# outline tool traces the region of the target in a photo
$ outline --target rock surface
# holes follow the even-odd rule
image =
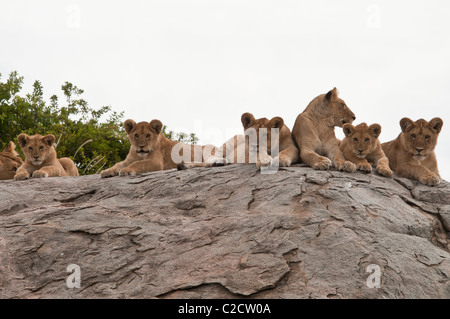
[[[102,180],[98,175],[0,182],[0,298],[325,298],[450,298],[450,258],[448,236],[450,229],[450,185],[444,182],[434,189],[403,178],[386,179],[376,174],[351,174],[334,171],[323,172],[300,166],[280,169],[276,174],[261,174],[254,165],[231,165],[223,167],[157,172],[134,177],[118,177]],[[82,287],[69,289],[66,284],[69,264],[80,265]],[[380,269],[380,288],[369,288],[367,284],[371,263]]]

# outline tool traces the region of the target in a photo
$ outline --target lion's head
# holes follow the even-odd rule
[[[278,129],[279,134],[284,124],[284,120],[280,117],[275,117],[270,120],[266,118],[255,119],[255,117],[250,113],[244,113],[241,117],[241,121],[243,125],[245,134],[248,136],[249,142],[249,146],[251,150],[255,151],[259,150],[259,146],[266,144],[267,146],[267,153],[271,155],[272,139],[272,129]],[[275,142],[279,143],[279,139]],[[260,140],[262,137],[263,141]]]
[[[54,156],[54,149],[53,145],[55,141],[55,136],[51,134],[44,136],[38,134],[31,136],[23,133],[18,136],[18,141],[21,148],[25,156],[27,161],[37,166],[41,165],[44,161],[50,157]]]
[[[7,146],[3,152],[0,152],[0,180],[13,179],[15,174],[17,170],[23,163],[22,159],[20,158],[18,154],[15,150],[17,146],[11,141]]]
[[[352,112],[346,104],[345,101],[338,97],[338,92],[336,87],[327,93],[322,95],[318,96],[316,101],[320,106],[319,111],[323,117],[331,119],[333,122],[334,126],[342,127],[344,124],[349,123],[351,124],[356,118],[355,114]],[[314,106],[315,102],[313,99],[312,103]]]
[[[137,123],[130,119],[129,119],[124,122],[124,127],[131,145],[131,149],[138,155],[144,158],[150,153],[159,142],[159,138],[162,128],[162,123],[158,120],[153,120],[149,123],[144,121]]]
[[[434,118],[429,122],[423,119],[420,119],[415,122],[410,119],[405,117],[406,118],[401,119],[400,124],[402,131],[400,139],[403,147],[410,155],[419,160],[425,159],[429,153],[433,151],[437,143],[437,139],[443,125],[443,120],[440,118]]]
[[[349,149],[359,158],[364,158],[373,151],[377,146],[377,140],[381,132],[381,126],[378,124],[373,124],[369,126],[365,123],[362,123],[356,126],[356,127],[349,123],[343,124],[343,131],[345,135],[348,140]]]

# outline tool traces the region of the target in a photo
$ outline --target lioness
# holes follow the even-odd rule
[[[36,178],[41,178],[59,176],[79,176],[78,170],[73,161],[67,157],[59,159],[57,157],[56,151],[53,145],[55,141],[55,136],[50,134],[50,135],[43,136],[38,134],[31,136],[23,133],[18,136],[18,141],[26,157],[25,162],[22,166],[20,166],[14,178],[16,180],[22,180],[30,178],[30,176]]]
[[[432,186],[439,184],[441,179],[439,174],[436,156],[434,152],[437,143],[437,139],[443,125],[443,120],[439,118],[434,118],[429,122],[421,118],[415,122],[406,117],[400,120],[400,126],[402,131],[396,139],[382,144],[382,148],[389,160],[390,166],[394,172],[403,177],[416,179],[425,185]]]
[[[15,174],[17,170],[23,163],[22,159],[20,158],[18,154],[15,150],[17,146],[11,141],[1,153],[0,151],[0,180],[13,179]]]
[[[300,157],[302,161],[317,170],[326,170],[330,168],[332,164],[339,170],[350,172],[356,171],[356,165],[345,159],[339,147],[335,134],[334,127],[337,126],[341,127],[347,123],[352,123],[356,118],[354,114],[348,107],[344,101],[338,97],[337,89],[334,88],[327,93],[320,95],[311,101],[307,107],[296,119],[292,132],[295,141],[300,151]]]
[[[178,158],[182,162],[197,161],[210,163],[216,165],[223,165],[223,159],[218,157],[214,156],[214,146],[210,145],[202,146],[194,145],[190,145],[168,139],[161,132],[163,125],[159,120],[153,120],[149,123],[144,121],[137,123],[133,120],[129,119],[124,122],[124,127],[131,145],[129,152],[125,160],[116,164],[110,168],[102,171],[100,174],[103,178],[119,175],[121,176],[134,175],[141,173],[177,168],[178,162]],[[189,154],[185,154],[183,150],[189,150]]]
[[[381,132],[381,126],[378,124],[373,124],[368,127],[366,123],[362,123],[356,126],[346,122],[343,126],[345,137],[340,143],[339,147],[346,159],[356,164],[358,170],[369,173],[372,172],[372,164],[376,167],[377,172],[381,175],[387,177],[392,177],[392,172],[389,166],[389,161],[382,150],[380,142],[378,138]]]
[[[244,113],[241,117],[241,122],[243,126],[245,135],[236,135],[223,144],[216,152],[216,154],[221,154],[225,160],[225,163],[255,163],[258,168],[262,166],[269,166],[274,162],[282,167],[286,167],[299,161],[299,151],[294,142],[289,128],[284,124],[284,120],[280,117],[275,117],[270,120],[263,118],[256,119],[251,113]],[[213,166],[209,164],[202,164],[190,163],[183,165],[179,165],[178,169],[183,169],[202,166],[201,167]],[[278,155],[272,158],[272,150],[278,147]],[[272,136],[273,131],[271,129],[278,129],[278,136]],[[277,145],[272,145],[273,141]]]

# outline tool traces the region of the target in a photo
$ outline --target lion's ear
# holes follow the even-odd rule
[[[400,120],[400,124],[402,131],[402,132],[406,132],[407,130],[410,126],[415,124],[415,122],[410,119],[406,117]]]
[[[50,146],[52,146],[54,143],[56,138],[55,137],[53,134],[50,134],[45,136],[41,139]]]
[[[329,91],[326,95],[326,99],[329,101],[338,97],[338,92],[336,87],[333,88],[333,89]]]
[[[429,123],[429,127],[438,134],[439,134],[442,128],[443,124],[443,120],[441,118],[435,117],[437,118],[433,118]]]
[[[25,147],[28,142],[29,138],[28,134],[22,133],[17,137],[18,141],[18,142],[21,147],[21,148]]]
[[[161,121],[155,119],[150,122],[150,126],[155,130],[157,134],[161,134],[160,133],[162,129],[163,125]]]
[[[275,117],[270,120],[269,124],[271,128],[277,128],[281,129],[282,128],[284,124],[284,120],[280,117]]]
[[[16,147],[15,143],[12,141],[10,141],[7,146],[6,149],[6,151],[14,154]]]
[[[255,120],[254,116],[250,113],[247,112],[247,113],[242,114],[241,119],[242,124],[245,130],[249,127],[251,126],[252,122],[256,121]]]
[[[136,126],[136,122],[133,120],[131,119],[129,119],[125,121],[123,125],[127,134],[129,134],[134,127]]]
[[[373,124],[371,125],[370,125],[368,129],[369,129],[369,130],[372,134],[374,138],[378,138],[381,132],[381,126],[378,124]]]
[[[355,128],[352,124],[348,123],[347,123],[343,125],[343,131],[346,137],[347,137],[352,134],[355,130]]]

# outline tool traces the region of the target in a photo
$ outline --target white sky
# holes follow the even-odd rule
[[[363,122],[381,124],[383,128],[380,138],[383,143],[394,138],[400,133],[399,120],[406,115],[412,119],[441,117],[445,122],[436,151],[442,177],[450,181],[450,110],[450,1],[373,1],[355,0],[335,1],[239,0],[83,1],[0,0],[0,72],[4,81],[12,70],[17,70],[25,79],[25,92],[29,92],[35,79],[42,81],[46,98],[58,92],[66,80],[85,90],[84,98],[94,107],[110,104],[115,111],[125,111],[125,119],[131,118],[137,121],[158,119],[175,131],[195,132],[202,143],[221,144],[232,135],[242,133],[240,118],[243,112],[252,112],[256,118],[282,116],[291,130],[297,116],[314,97],[336,86],[344,99],[357,116],[356,124]],[[344,136],[338,127],[338,137]]]

